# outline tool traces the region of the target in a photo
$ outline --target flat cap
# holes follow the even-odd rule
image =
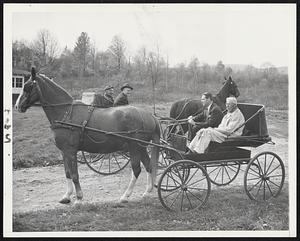
[[[107,85],[106,87],[105,85],[104,91],[115,88],[111,85]]]
[[[132,90],[133,90],[133,86],[132,88],[128,83],[126,83],[121,87],[121,92],[124,88],[128,88]]]

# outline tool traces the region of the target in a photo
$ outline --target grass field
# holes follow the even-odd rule
[[[288,186],[285,184],[282,194],[277,198],[265,203],[258,204],[248,199],[242,187],[238,187],[227,189],[219,189],[212,192],[208,202],[204,208],[192,212],[180,213],[169,212],[165,210],[159,202],[158,197],[153,197],[143,201],[134,201],[126,204],[112,203],[101,204],[97,203],[83,203],[76,206],[67,206],[64,208],[35,211],[20,213],[15,213],[13,217],[13,231],[19,232],[38,231],[147,231],[166,231],[171,230],[182,231],[186,230],[190,231],[205,230],[209,231],[222,230],[288,230],[289,225],[288,210]]]

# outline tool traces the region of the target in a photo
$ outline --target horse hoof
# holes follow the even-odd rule
[[[128,199],[126,198],[122,198],[118,201],[121,203],[128,203]]]
[[[83,203],[82,199],[77,199],[76,201],[75,199],[74,205],[76,206],[77,205],[81,205]]]
[[[58,202],[62,204],[67,204],[71,202],[71,200],[66,198],[64,198]]]

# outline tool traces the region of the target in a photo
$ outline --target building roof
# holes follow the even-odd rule
[[[26,75],[30,75],[32,74],[28,71],[14,68],[13,71],[13,75],[23,75],[28,76]]]

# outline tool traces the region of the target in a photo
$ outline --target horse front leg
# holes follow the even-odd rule
[[[70,173],[70,169],[69,164],[66,159],[66,155],[62,152],[63,160],[64,162],[64,166],[66,178],[67,184],[67,188],[66,192],[62,198],[59,202],[63,204],[67,204],[70,203],[71,200],[70,197],[72,195],[73,191],[73,185]]]
[[[130,182],[126,190],[120,199],[120,202],[128,202],[128,200],[132,193],[136,182],[138,177],[141,172],[140,161],[139,154],[135,151],[137,150],[132,150],[130,153],[130,159],[132,170],[132,174]]]
[[[147,151],[145,147],[144,149],[141,150],[141,160],[146,170],[147,178],[147,183],[145,192],[143,193],[143,197],[144,197],[148,196],[153,189],[154,185],[152,176],[151,171],[150,159]]]
[[[73,191],[73,189],[72,180],[75,187],[76,192],[77,202],[82,200],[83,196],[83,195],[79,181],[79,177],[77,163],[77,153],[74,149],[73,151],[68,151],[63,153],[64,159],[65,170],[67,181],[67,191],[63,198],[60,202],[62,203],[66,203],[70,202],[70,196]]]

